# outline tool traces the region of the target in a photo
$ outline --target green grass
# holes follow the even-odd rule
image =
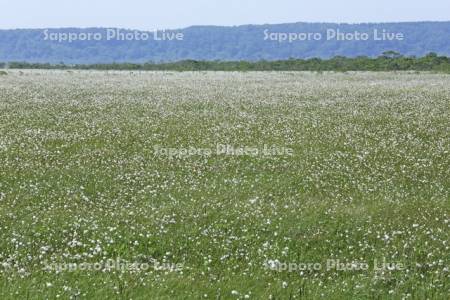
[[[0,80],[0,299],[7,299],[246,299],[446,299],[450,291],[450,222],[450,76],[441,74],[383,73],[228,73],[112,72],[12,71]],[[267,145],[292,149],[294,155],[266,156],[196,155],[172,158],[155,154],[154,147],[215,149],[218,144],[258,148]],[[45,263],[101,263],[118,258],[134,263],[182,264],[181,270],[122,271],[118,270],[59,272],[45,270]],[[314,263],[322,265],[322,270],[297,271],[273,270],[264,266],[268,263]],[[325,269],[328,260],[369,264],[369,270],[358,271]],[[381,272],[373,269],[373,261],[383,261],[405,265],[403,270]]]

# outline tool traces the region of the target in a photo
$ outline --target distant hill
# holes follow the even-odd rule
[[[124,62],[140,63],[147,62],[169,62],[189,59],[198,60],[247,61],[266,60],[276,60],[294,58],[329,58],[337,56],[355,57],[360,56],[377,56],[385,51],[392,50],[407,56],[422,56],[430,52],[450,56],[450,22],[409,22],[407,23],[351,24],[317,23],[301,23],[270,25],[250,25],[230,27],[206,26],[195,26],[175,31],[146,32],[121,29],[93,28],[30,29],[0,30],[0,61],[24,61],[28,62],[80,64]]]

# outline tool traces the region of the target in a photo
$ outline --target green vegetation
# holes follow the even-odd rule
[[[302,59],[294,59],[278,61],[265,61],[253,62],[241,61],[237,62],[203,61],[188,60],[172,63],[163,63],[157,64],[153,63],[137,64],[126,63],[112,64],[74,65],[56,64],[46,64],[19,62],[13,62],[9,64],[9,68],[16,69],[69,69],[92,70],[131,70],[162,71],[337,71],[341,72],[350,71],[426,71],[445,72],[450,73],[450,58],[432,53],[420,58],[412,57],[405,57],[394,51],[387,51],[377,58],[361,57],[354,58],[336,57],[328,60],[324,60],[316,58],[304,60]]]
[[[450,196],[450,76],[446,74],[384,73],[250,72],[118,72],[39,70],[11,71],[0,82],[0,299],[373,299],[448,299],[449,286]],[[214,149],[218,144],[260,148],[265,145],[292,149],[292,155],[247,155],[190,153],[180,149]],[[181,264],[181,269],[153,268],[143,270],[108,268],[105,263],[119,258],[137,264]],[[48,265],[97,263],[101,269],[55,270]],[[346,264],[344,270],[326,266],[331,259]],[[179,149],[176,156],[155,149]],[[301,269],[287,271],[283,264],[294,264]],[[308,263],[321,265],[313,269],[303,267]],[[368,270],[359,269],[360,264],[368,264]]]

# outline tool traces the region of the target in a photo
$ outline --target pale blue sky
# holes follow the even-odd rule
[[[148,30],[152,29],[181,28],[193,25],[234,25],[297,22],[301,21],[310,22],[320,21],[325,22],[348,22],[353,23],[366,22],[423,21],[450,21],[450,0],[344,0],[340,1],[332,0],[172,0],[157,1],[131,0],[122,1],[111,0],[0,0],[0,29],[21,28],[67,27],[118,27]]]

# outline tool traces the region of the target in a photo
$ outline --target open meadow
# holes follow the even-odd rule
[[[450,75],[425,73],[189,72],[147,72],[8,70],[0,75],[0,299],[401,299],[448,299],[450,286]]]

